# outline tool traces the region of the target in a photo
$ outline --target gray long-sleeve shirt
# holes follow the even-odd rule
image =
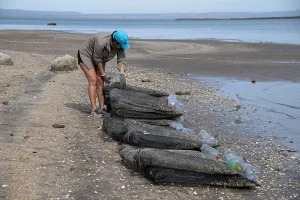
[[[124,64],[125,66],[126,62],[125,53],[124,49],[118,49],[114,47],[111,46],[112,37],[112,33],[102,32],[98,32],[100,33],[97,33],[87,40],[79,50],[80,54],[80,56],[83,62],[89,69],[99,64],[100,63],[104,65],[107,62],[113,58],[117,55],[117,65]]]

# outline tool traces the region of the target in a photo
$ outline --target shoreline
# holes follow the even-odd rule
[[[300,43],[281,43],[273,42],[253,41],[245,41],[237,39],[229,39],[209,38],[189,39],[157,39],[149,39],[151,38],[146,39],[138,38],[134,38],[129,36],[129,39],[132,41],[140,41],[138,40],[145,41],[174,41],[193,42],[211,42],[230,43],[234,43],[253,44],[259,44],[278,45],[285,45],[300,46]],[[15,32],[13,31],[30,32],[39,32],[52,33],[50,32],[57,33],[62,33],[76,35],[82,35],[89,36],[87,35],[92,35],[95,33],[91,33],[77,32],[72,31],[52,30],[43,30],[35,29],[37,30],[25,29],[0,29],[0,31],[10,31]]]
[[[131,39],[131,43],[135,46],[128,51],[128,61],[134,58],[135,64],[140,64],[148,68],[161,68],[160,65],[164,65],[163,69],[182,74],[191,74],[212,77],[242,78],[248,80],[255,78],[259,81],[285,81],[300,82],[300,73],[298,69],[300,62],[300,45],[290,44],[258,43],[236,42],[228,42],[213,40],[181,40]],[[6,31],[0,30],[0,43],[3,47],[7,46],[7,50],[15,48],[9,47],[10,43],[5,43],[5,40],[16,40],[23,35],[29,39],[27,42],[18,41],[19,45],[23,44],[28,46],[29,48],[24,47],[27,51],[31,51],[31,47],[34,43],[35,37],[39,37],[39,33],[43,33],[43,36],[39,39],[56,38],[66,45],[68,38],[76,43],[71,45],[74,49],[64,49],[65,52],[75,57],[75,52],[90,34],[74,33],[70,33],[62,31],[28,31],[12,30]],[[41,48],[45,45],[50,46],[49,53],[54,47],[47,40],[42,43],[35,42],[41,52],[47,52],[47,49]],[[150,65],[144,63],[150,57],[157,59],[160,64]],[[172,59],[172,55],[178,57],[180,63],[168,62]],[[140,56],[130,57],[131,52]],[[145,53],[144,60],[139,52]],[[58,55],[61,53],[58,47]],[[273,69],[277,73],[271,73]],[[168,67],[168,63],[173,66]],[[268,74],[267,70],[271,71]],[[146,46],[150,43],[149,47]]]
[[[207,86],[204,80],[194,80],[186,76],[187,70],[196,71],[206,75],[217,74],[237,80],[250,78],[255,75],[258,82],[272,80],[281,78],[299,82],[299,63],[288,65],[290,69],[285,66],[266,63],[262,65],[264,60],[295,60],[299,54],[299,46],[234,43],[177,41],[154,41],[134,40],[130,41],[131,48],[127,54],[128,67],[127,80],[130,85],[165,91],[173,94],[177,91],[190,91],[191,95],[178,96],[184,103],[188,114],[184,126],[188,128],[207,130],[221,141],[223,147],[236,152],[252,164],[262,169],[263,174],[261,182],[262,186],[252,190],[241,190],[200,186],[187,187],[154,185],[135,172],[126,168],[116,152],[117,143],[108,138],[106,134],[101,131],[102,121],[87,117],[90,108],[86,88],[88,82],[80,70],[68,73],[55,74],[50,71],[51,62],[59,56],[66,54],[76,57],[76,50],[86,39],[86,35],[76,34],[30,31],[0,31],[0,51],[9,54],[14,60],[15,66],[1,66],[0,81],[0,101],[7,101],[8,105],[0,104],[2,131],[0,141],[0,151],[2,158],[0,174],[3,178],[0,183],[8,186],[0,188],[0,196],[25,199],[61,198],[67,195],[76,199],[92,199],[120,197],[127,199],[157,199],[161,198],[172,199],[199,199],[199,193],[206,199],[214,198],[236,199],[248,199],[250,193],[253,200],[278,198],[285,199],[299,197],[300,175],[300,159],[292,152],[277,143],[275,136],[269,135],[265,122],[259,118],[254,108],[236,100],[220,96],[217,90]],[[107,74],[116,80],[117,75],[116,60],[114,59],[107,64]],[[52,129],[54,122],[66,125],[66,129]],[[141,80],[147,77],[153,81],[146,83]],[[235,123],[240,118],[243,123]],[[267,133],[264,137],[259,133]]]

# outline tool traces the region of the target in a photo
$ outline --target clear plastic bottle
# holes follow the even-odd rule
[[[241,175],[242,175],[249,180],[257,182],[260,178],[261,174],[260,170],[256,167],[251,165],[252,164],[244,163],[243,162],[242,167],[243,169]]]
[[[177,102],[176,95],[169,95],[168,98],[168,107],[172,109],[175,109],[175,106]]]
[[[194,130],[192,129],[187,128],[183,128],[179,131],[186,133],[195,134]]]
[[[222,155],[222,159],[225,161],[226,161],[231,158],[233,158],[237,160],[243,161],[243,158],[239,156],[238,156],[232,151],[227,151],[229,150],[225,151]]]
[[[202,144],[201,148],[201,152],[202,152],[207,155],[209,155],[217,159],[220,159],[221,157],[218,150],[215,149],[207,144]]]
[[[177,100],[175,104],[175,110],[180,112],[184,112],[185,111],[183,102],[179,100]]]
[[[217,140],[209,134],[208,134],[206,130],[201,130],[199,133],[199,135],[203,144],[207,144],[213,147],[219,146],[220,144],[218,140]]]
[[[183,123],[184,122],[184,118],[186,118],[182,115],[180,116],[175,118],[175,121],[179,123]]]
[[[182,124],[175,121],[173,121],[172,123],[171,121],[170,127],[171,127],[177,130],[178,131],[182,131],[184,127],[183,126]]]

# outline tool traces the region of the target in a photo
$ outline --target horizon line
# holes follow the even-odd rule
[[[199,14],[218,13],[267,13],[286,12],[291,12],[300,11],[300,10],[291,10],[273,11],[264,11],[258,12],[248,11],[242,12],[244,11],[226,11],[218,12],[214,11],[208,12],[175,12],[157,13],[84,13],[77,11],[59,11],[51,10],[53,11],[35,10],[30,10],[18,9],[4,8],[0,8],[0,9],[7,10],[17,10],[35,12],[58,12],[63,13],[65,12],[74,13],[86,15],[124,15],[137,14],[135,15],[142,14]]]

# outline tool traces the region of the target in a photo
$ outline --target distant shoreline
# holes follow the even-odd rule
[[[0,15],[0,20],[10,19],[13,20],[60,20],[68,20],[77,21],[75,20],[82,21],[87,21],[92,20],[90,21],[105,20],[117,21],[120,20],[127,21],[131,21],[154,20],[168,20],[183,21],[196,20],[194,21],[201,20],[254,20],[273,19],[299,19],[300,17],[300,16],[296,16],[276,17],[259,17],[239,18],[186,18],[166,19],[155,19],[135,18],[84,18],[86,17],[78,18],[76,17],[72,18],[64,17],[60,18],[40,17],[1,17]]]
[[[60,20],[68,20],[77,21],[75,20],[82,21],[87,21],[92,20],[90,21],[105,20],[109,20],[113,21],[116,20],[133,21],[138,20],[136,21],[149,20],[165,20],[186,21],[193,20],[197,21],[204,20],[254,20],[273,19],[299,19],[300,17],[300,16],[296,16],[276,17],[259,17],[239,18],[186,18],[166,19],[155,19],[135,18],[96,18],[76,17],[72,18],[66,17],[57,18],[45,17],[4,17],[0,16],[0,20],[10,19],[13,20]]]
[[[296,19],[300,18],[300,16],[288,16],[284,17],[258,17],[242,18],[179,18],[175,19],[176,21],[179,20],[254,20],[271,19]]]

